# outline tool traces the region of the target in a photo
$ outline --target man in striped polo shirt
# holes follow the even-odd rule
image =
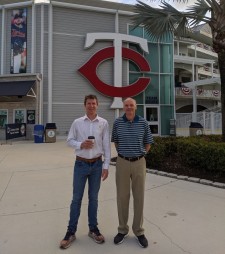
[[[148,152],[153,141],[152,135],[147,121],[143,118],[135,114],[137,108],[135,99],[127,98],[123,104],[123,109],[125,113],[122,117],[117,118],[114,123],[112,133],[112,137],[111,141],[115,143],[118,154],[116,166],[116,176],[117,198],[118,219],[119,219],[118,233],[114,239],[114,244],[120,244],[128,234],[129,230],[128,221],[130,190],[132,188],[134,211],[132,229],[141,247],[146,248],[148,245],[148,241],[144,235],[143,220],[144,196],[145,188],[146,166],[146,161],[144,155]]]

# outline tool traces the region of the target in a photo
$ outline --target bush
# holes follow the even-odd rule
[[[152,146],[150,151],[146,157],[147,167],[152,168],[159,170],[177,173],[176,171],[178,170],[180,174],[186,175],[188,172],[193,174],[198,172],[198,174],[208,173],[216,177],[223,175],[225,175],[225,143],[222,142],[221,136],[217,135],[202,135],[204,136],[182,137],[154,137],[154,143]]]

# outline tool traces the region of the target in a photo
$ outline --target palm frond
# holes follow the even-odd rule
[[[209,0],[197,0],[194,5],[191,6],[187,8],[187,12],[191,15],[193,16],[192,19],[191,25],[196,25],[200,23],[201,22],[209,23],[211,19],[205,15],[209,12],[212,12],[211,1]]]
[[[202,22],[209,24],[209,26],[215,30],[219,28],[224,30],[225,24],[225,0],[221,1],[215,0],[196,0],[195,4],[187,8],[186,11],[181,12],[163,0],[161,3],[160,8],[154,8],[138,0],[135,6],[135,10],[137,14],[133,16],[133,23],[135,27],[142,25],[144,26],[147,32],[151,37],[155,39],[159,39],[168,33],[175,33],[179,37],[184,37],[188,30],[190,33],[190,28],[197,25]],[[211,18],[206,14],[211,11]]]
[[[151,37],[155,39],[159,39],[163,37],[168,33],[174,33],[184,36],[189,26],[188,14],[184,12],[179,11],[168,3],[162,1],[161,9],[152,7],[140,1],[139,0],[135,7],[137,14],[133,16],[133,23],[136,27],[143,24],[147,32]]]
[[[183,2],[184,3],[189,1],[187,0],[177,0],[177,2]],[[150,2],[154,2],[158,0],[156,0],[147,0]],[[165,1],[163,0],[161,0],[161,2]],[[173,1],[174,3],[174,0]],[[159,1],[160,1],[160,0],[159,0]]]

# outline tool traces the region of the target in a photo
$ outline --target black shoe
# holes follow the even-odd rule
[[[127,234],[118,233],[114,238],[114,243],[116,244],[120,244],[125,240],[123,239],[129,235]]]
[[[136,235],[139,245],[143,248],[147,248],[148,246],[148,241],[145,236],[144,233],[143,235],[137,236]]]

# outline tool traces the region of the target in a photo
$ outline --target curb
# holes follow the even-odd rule
[[[200,183],[201,184],[225,189],[225,183],[214,182],[209,180],[199,178],[191,177],[180,175],[169,173],[162,171],[155,170],[153,169],[148,169],[148,168],[146,169],[147,173],[149,173],[164,176],[172,178],[175,178],[181,180],[188,181],[196,183]]]
[[[180,180],[188,181],[190,182],[199,183],[201,184],[225,189],[225,183],[214,182],[209,180],[199,178],[191,177],[180,175],[175,174],[162,171],[160,171],[153,169],[148,169],[147,167],[146,172],[149,173],[154,174],[167,177],[174,178]],[[115,166],[116,166],[116,162],[110,162],[110,165]]]

